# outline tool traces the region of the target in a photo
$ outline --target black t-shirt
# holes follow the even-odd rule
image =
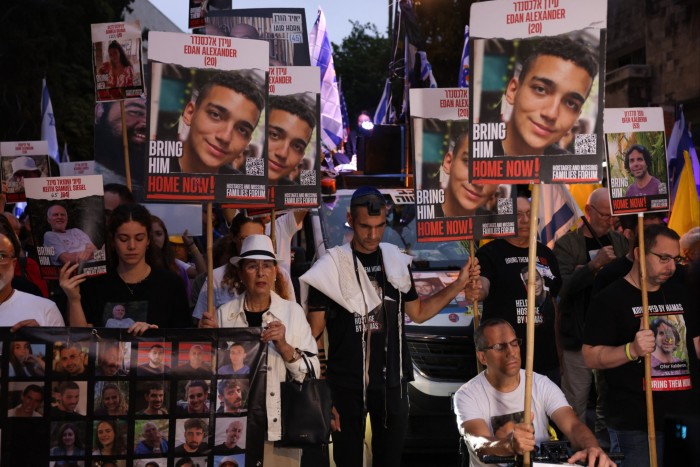
[[[124,325],[119,326],[113,316],[115,306],[123,305],[126,311],[125,320],[142,321],[157,325],[161,328],[184,328],[193,327],[184,284],[179,275],[169,270],[153,268],[148,276],[138,284],[126,284],[116,272],[91,278],[81,285],[81,300],[87,322],[96,327],[129,327]]]
[[[369,357],[369,381],[368,388],[384,388],[384,375],[386,371],[386,387],[397,387],[400,383],[398,325],[399,314],[398,305],[400,292],[385,280],[380,250],[370,254],[356,252],[357,260],[364,268],[382,300],[382,305],[369,312],[365,323],[370,340],[367,350]],[[363,376],[362,348],[363,336],[363,319],[359,313],[350,313],[319,291],[311,287],[309,293],[309,312],[325,310],[329,343],[327,369],[327,378],[334,384],[350,388],[362,388]],[[403,366],[404,381],[413,381],[412,365],[405,335],[405,328],[402,328]],[[413,285],[407,294],[401,294],[402,309],[405,303],[419,299]],[[402,320],[404,315],[403,309],[400,314]]]
[[[592,294],[595,295],[620,278],[624,277],[632,268],[633,262],[628,259],[626,255],[616,259],[609,263],[599,270],[594,279]]]
[[[654,413],[657,426],[662,425],[666,413],[697,414],[700,397],[697,359],[692,337],[700,335],[696,312],[685,289],[677,284],[667,282],[661,286],[660,290],[648,293],[650,329],[654,329],[654,321],[663,320],[674,329],[663,326],[667,340],[673,338],[671,363],[664,364],[652,353],[652,378]],[[583,343],[588,345],[620,346],[633,341],[642,317],[642,298],[639,290],[622,277],[592,298],[584,331]],[[643,358],[637,361],[626,363],[616,368],[603,370],[608,389],[604,403],[606,421],[613,429],[646,431],[646,420]],[[660,350],[663,344],[657,344],[657,349]]]
[[[527,317],[527,288],[528,248],[520,248],[500,238],[480,247],[476,254],[481,268],[481,275],[490,280],[489,294],[483,304],[483,319],[499,318],[507,321],[515,328],[516,336],[522,338],[524,342],[520,349],[523,365],[525,361]],[[543,280],[541,291],[536,298],[535,317],[536,334],[534,360],[534,371],[544,373],[559,366],[555,336],[555,298],[558,294],[561,286],[561,278],[556,258],[551,250],[541,243],[536,243],[537,271]]]
[[[250,327],[262,327],[263,312],[253,312],[245,310],[244,311],[249,328]]]

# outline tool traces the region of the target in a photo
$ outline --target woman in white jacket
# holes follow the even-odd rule
[[[300,463],[301,449],[274,448],[273,442],[281,439],[281,413],[280,382],[285,380],[288,374],[298,382],[304,379],[307,369],[302,357],[302,351],[317,353],[317,347],[303,310],[297,303],[286,300],[274,291],[276,283],[283,287],[277,280],[278,266],[270,238],[264,235],[251,235],[245,239],[242,245],[240,255],[232,258],[230,262],[237,267],[241,286],[240,294],[217,310],[215,316],[205,311],[199,326],[208,328],[223,327],[264,327],[260,339],[269,345],[268,358],[267,396],[266,401],[268,430],[264,456],[264,466],[296,466]],[[320,366],[317,356],[312,356],[309,360],[316,374],[320,375]]]

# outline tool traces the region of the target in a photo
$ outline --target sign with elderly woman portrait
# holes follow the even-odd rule
[[[91,276],[107,273],[105,237],[104,194],[101,176],[91,175],[76,177],[57,177],[26,179],[25,186],[33,238],[37,249],[41,275],[46,279],[57,279],[61,268],[65,263],[79,264],[78,273],[85,273]]]
[[[111,101],[137,97],[144,93],[144,87],[141,44],[141,29],[139,23],[120,23],[103,23],[91,25],[92,36],[94,73],[96,94],[96,101]]]
[[[514,236],[516,225],[514,194],[509,185],[470,183],[468,165],[470,148],[468,90],[461,88],[438,88],[434,89],[410,89],[411,117],[415,171],[416,224],[418,241],[432,241],[463,240],[477,238]]]
[[[0,142],[0,152],[2,167],[2,182],[5,186],[2,191],[6,193],[7,202],[11,203],[25,201],[24,178],[31,178],[48,177],[50,170],[48,158],[48,143],[44,141],[24,141],[20,142]]]
[[[627,214],[651,211],[667,211],[670,205],[669,200],[666,147],[663,113],[662,108],[617,108],[605,109],[605,132],[607,151],[608,184],[613,215]]]

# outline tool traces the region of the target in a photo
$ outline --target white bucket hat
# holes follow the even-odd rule
[[[272,260],[276,262],[277,260],[270,237],[258,234],[247,236],[243,242],[239,256],[232,257],[230,260],[231,264],[236,265],[243,259],[268,260]]]

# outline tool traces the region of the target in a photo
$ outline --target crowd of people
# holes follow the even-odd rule
[[[657,427],[663,426],[663,413],[677,407],[696,413],[700,332],[688,288],[682,287],[690,266],[677,266],[680,260],[699,261],[700,227],[679,238],[657,214],[644,217],[648,300],[654,311],[649,330],[640,330],[640,259],[635,219],[623,216],[615,229],[605,188],[592,192],[585,207],[585,225],[559,239],[553,249],[537,244],[536,267],[534,418],[531,423],[522,419],[523,369],[527,319],[527,265],[531,207],[525,191],[517,197],[517,237],[493,241],[481,247],[446,289],[413,282],[410,272],[411,257],[381,240],[386,226],[386,201],[378,190],[365,186],[354,192],[347,220],[353,234],[350,243],[331,249],[300,278],[300,293],[296,293],[289,271],[292,236],[299,230],[306,211],[294,212],[277,219],[277,247],[266,233],[265,221],[239,213],[230,221],[230,234],[220,238],[214,273],[214,309],[207,309],[206,267],[195,239],[184,234],[182,242],[191,255],[178,260],[164,222],[125,195],[110,198],[107,226],[108,274],[92,277],[77,272],[79,259],[63,259],[58,287],[36,283],[33,294],[18,289],[37,280],[17,268],[18,258],[31,252],[32,243],[22,242],[9,222],[0,222],[0,324],[16,330],[25,326],[121,327],[138,336],[156,328],[263,327],[261,341],[268,346],[266,465],[286,465],[290,458],[307,465],[327,465],[326,451],[287,449],[273,445],[281,438],[280,383],[289,377],[301,382],[307,373],[305,358],[319,375],[325,343],[329,345],[325,374],[333,395],[334,462],[339,466],[362,465],[365,413],[370,413],[374,465],[400,465],[408,417],[407,383],[413,380],[413,368],[403,325],[407,317],[420,324],[434,316],[461,292],[484,304],[481,328],[475,331],[476,356],[486,370],[464,385],[454,398],[458,424],[470,448],[473,465],[480,465],[479,454],[518,455],[549,439],[549,422],[579,450],[572,459],[612,466],[602,449],[623,450],[629,465],[642,465],[647,455],[641,357],[651,353],[653,377],[687,378],[693,390],[654,393]],[[175,409],[184,416],[209,412],[218,397],[217,411],[241,414],[241,388],[228,379],[211,388],[205,380],[193,379],[184,388],[185,398]],[[31,377],[44,375],[46,365],[42,353],[27,342],[15,341],[10,351],[10,374]],[[84,349],[74,343],[54,348],[53,371],[74,376],[85,372]],[[95,403],[95,415],[126,415],[124,393],[117,381],[106,383]],[[81,416],[80,385],[67,380],[55,390],[55,414]],[[124,452],[123,429],[108,421],[98,425],[93,449],[101,453]],[[96,371],[105,376],[126,375],[130,369],[121,367],[122,344],[100,346]],[[179,447],[182,455],[222,449],[202,443],[203,419],[193,418],[184,426],[186,443]],[[44,393],[31,384],[24,389],[12,416],[38,416]],[[86,451],[73,423],[65,422],[54,451],[70,456]],[[147,348],[148,357],[134,370],[139,374],[167,374],[172,370],[163,360],[163,347],[156,343]],[[167,414],[164,385],[143,387],[143,415]],[[234,342],[222,351],[229,356],[220,374],[247,374],[246,347]],[[187,348],[188,363],[177,370],[195,377],[212,371],[210,362],[202,360],[202,346]],[[157,427],[144,424],[140,450],[159,449],[164,440]],[[242,428],[234,420],[226,429],[226,447],[236,450]],[[593,385],[598,396],[595,426],[586,427],[586,414]],[[658,452],[663,452],[663,433],[657,433]]]

